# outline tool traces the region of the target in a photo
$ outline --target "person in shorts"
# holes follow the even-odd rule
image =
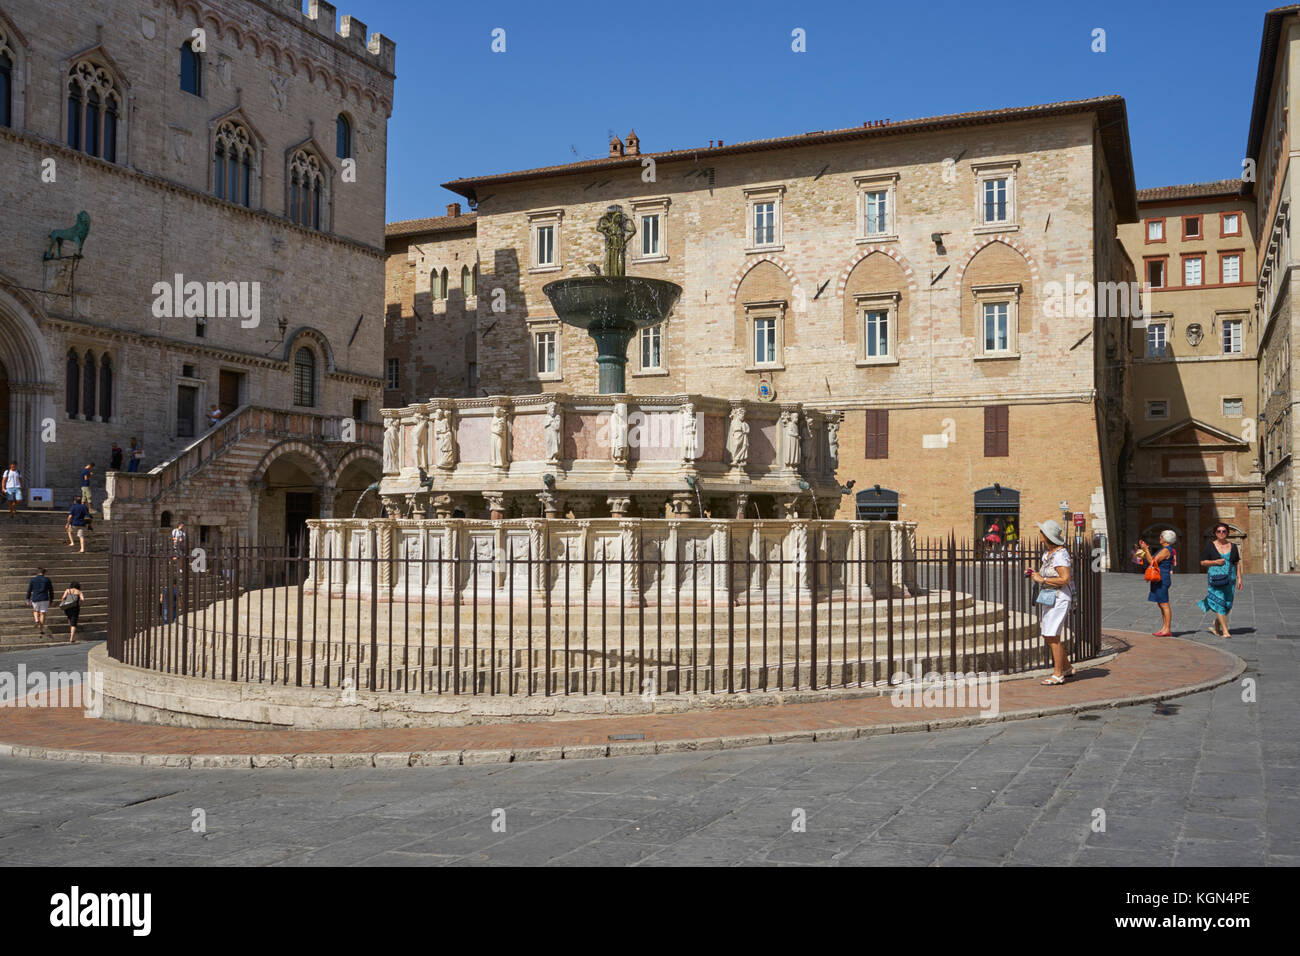
[[[85,553],[85,536],[90,520],[90,510],[86,504],[78,501],[71,506],[65,525],[65,529],[67,533],[69,547],[74,546],[73,533],[75,529],[80,545],[80,553]]]
[[[87,463],[83,469],[81,476],[81,502],[89,508],[93,507],[92,498],[91,483],[94,476],[93,472],[94,468],[93,463]]]
[[[9,514],[12,520],[16,518],[16,504],[22,500],[22,477],[16,462],[12,462],[0,477],[0,485],[8,502]]]
[[[37,567],[36,574],[29,581],[26,596],[26,601],[33,611],[35,627],[44,635],[45,629],[45,616],[53,599],[53,583],[46,575],[45,567]]]

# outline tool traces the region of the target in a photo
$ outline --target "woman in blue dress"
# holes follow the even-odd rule
[[[1161,576],[1159,581],[1151,581],[1148,600],[1159,605],[1162,617],[1162,626],[1160,630],[1153,632],[1153,636],[1172,636],[1171,625],[1170,587],[1176,556],[1173,546],[1177,538],[1176,534],[1171,530],[1166,530],[1159,535],[1162,546],[1154,555],[1144,541],[1139,541],[1137,554],[1150,565],[1158,567]]]
[[[1196,605],[1205,613],[1213,613],[1216,619],[1210,629],[1215,635],[1226,638],[1230,637],[1227,616],[1231,610],[1235,593],[1243,587],[1244,564],[1237,545],[1229,541],[1229,527],[1221,522],[1215,525],[1213,539],[1207,546],[1201,557],[1201,566],[1207,569],[1207,595]]]

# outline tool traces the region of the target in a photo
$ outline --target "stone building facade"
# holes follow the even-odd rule
[[[459,203],[449,204],[445,216],[391,223],[386,226],[385,408],[400,407],[437,396],[453,398],[478,396],[476,319],[478,264],[474,213],[463,213]]]
[[[287,530],[281,517],[260,525],[249,514],[292,514],[294,523],[331,512],[331,495],[378,477],[378,447],[367,447],[345,476],[333,470],[358,445],[353,423],[377,421],[383,391],[380,341],[387,122],[393,103],[395,44],[346,15],[337,30],[334,6],[313,0],[306,15],[294,0],[0,0],[0,60],[2,83],[0,201],[6,211],[6,242],[0,252],[0,402],[9,409],[0,445],[22,465],[31,487],[49,487],[64,506],[88,460],[104,475],[112,442],[143,441],[143,472],[162,467],[158,480],[108,476],[109,518],[145,524],[182,516],[193,524],[278,534]],[[256,456],[265,466],[253,477],[234,465],[241,442],[253,433],[272,444]],[[286,412],[276,423],[239,416],[241,408]],[[212,404],[233,420],[205,433]],[[48,239],[54,229],[68,230],[61,250]],[[197,443],[180,467],[176,456]]]
[[[1297,341],[1292,280],[1296,263],[1290,236],[1291,190],[1296,178],[1291,175],[1296,159],[1290,142],[1289,105],[1300,93],[1300,8],[1294,5],[1271,10],[1265,17],[1243,178],[1256,203],[1257,223],[1254,251],[1256,258],[1254,312],[1258,327],[1258,389],[1260,454],[1265,485],[1263,496],[1263,569],[1272,572],[1294,571],[1300,566],[1300,499],[1293,456],[1296,434],[1294,407],[1300,399],[1291,371]]]
[[[1259,325],[1254,316],[1255,226],[1254,199],[1244,194],[1240,179],[1146,189],[1138,192],[1140,221],[1122,226],[1119,233],[1132,261],[1140,264],[1147,291],[1146,321],[1131,328],[1133,362],[1130,440],[1122,463],[1125,506],[1125,542],[1131,546],[1140,536],[1152,542],[1167,528],[1179,534],[1179,570],[1199,571],[1198,557],[1218,520],[1226,521],[1249,567],[1258,570],[1262,539],[1263,479],[1259,469],[1256,376]]]
[[[1107,98],[933,118],[698,149],[645,153],[635,134],[612,141],[608,158],[526,171],[456,180],[446,187],[466,197],[477,212],[479,387],[484,395],[597,391],[593,343],[559,323],[541,287],[556,277],[585,274],[603,258],[595,222],[611,203],[622,205],[639,227],[629,246],[628,272],[678,282],[685,292],[662,328],[631,343],[627,390],[636,395],[704,395],[797,401],[841,418],[838,481],[855,484],[835,516],[897,517],[916,522],[921,535],[983,536],[993,518],[1018,524],[1060,515],[1060,504],[1085,515],[1085,532],[1106,536],[1118,523],[1117,460],[1123,438],[1123,400],[1129,339],[1120,326],[1094,320],[1089,282],[1130,282],[1137,277],[1117,238],[1117,226],[1137,218],[1124,100]],[[1074,281],[1079,305],[1061,291]]]

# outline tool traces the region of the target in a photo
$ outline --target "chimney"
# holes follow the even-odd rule
[[[640,151],[639,146],[639,138],[633,129],[628,135],[626,139],[626,155],[639,155]]]
[[[446,213],[447,217],[459,217],[461,214],[461,206],[459,202],[448,204],[446,208],[447,212]]]
[[[616,134],[610,139],[609,146],[609,157],[624,156],[624,145],[622,140]]]

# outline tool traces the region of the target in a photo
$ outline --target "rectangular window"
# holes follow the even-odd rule
[[[641,256],[656,256],[660,254],[660,216],[656,213],[641,216]]]
[[[537,375],[554,374],[556,370],[557,333],[553,331],[535,333],[536,367]]]
[[[984,349],[985,353],[1009,351],[1009,303],[985,303],[983,309],[984,331]]]
[[[1149,323],[1147,329],[1147,358],[1161,358],[1166,357],[1168,353],[1167,326],[1163,323]]]
[[[888,459],[888,447],[889,427],[888,410],[875,410],[867,409],[865,413],[865,451],[864,458],[869,459]]]
[[[1146,242],[1157,242],[1164,241],[1164,219],[1154,219],[1146,221]]]
[[[363,399],[359,399],[353,398],[353,418],[354,422],[364,422],[368,420],[368,402]]]
[[[1199,256],[1190,257],[1184,258],[1183,263],[1184,272],[1183,283],[1186,286],[1198,286],[1202,284],[1203,261],[1203,257]]]
[[[754,323],[755,365],[770,365],[776,363],[776,345],[777,321],[775,317],[755,318]]]
[[[396,358],[388,358],[386,361],[387,385],[387,389],[399,389],[399,360]]]
[[[1221,236],[1241,236],[1241,221],[1239,213],[1221,213]]]
[[[1237,354],[1242,352],[1242,320],[1225,320],[1223,324],[1223,354]]]
[[[983,208],[984,212],[983,221],[987,223],[998,223],[1007,221],[1007,180],[1004,178],[986,179],[983,183]]]
[[[888,216],[887,212],[888,200],[888,191],[875,191],[864,194],[867,235],[882,235],[888,233]]]
[[[1166,419],[1168,416],[1168,405],[1166,400],[1148,400],[1146,403],[1146,418],[1151,420],[1158,419]]]
[[[662,338],[662,328],[658,326],[650,326],[642,329],[640,334],[641,338],[641,366],[643,370],[662,368],[662,356],[661,352]]]
[[[1193,239],[1202,237],[1202,217],[1199,215],[1183,217],[1183,239]]]
[[[1240,282],[1240,268],[1241,258],[1239,254],[1231,254],[1229,255],[1224,255],[1221,260],[1221,282],[1226,284]]]
[[[775,202],[769,202],[754,203],[754,245],[775,245]]]
[[[555,265],[555,250],[554,246],[555,232],[555,225],[536,226],[536,266],[548,266]]]
[[[985,406],[985,442],[984,453],[985,457],[1009,457],[1009,406]]]
[[[885,310],[868,310],[865,315],[865,355],[870,358],[889,356],[889,312]]]
[[[1243,399],[1239,398],[1224,398],[1222,401],[1222,413],[1224,417],[1233,418],[1240,418],[1243,414]]]
[[[1153,289],[1157,288],[1161,288],[1165,286],[1165,259],[1148,259],[1146,262],[1146,274],[1147,282]]]

